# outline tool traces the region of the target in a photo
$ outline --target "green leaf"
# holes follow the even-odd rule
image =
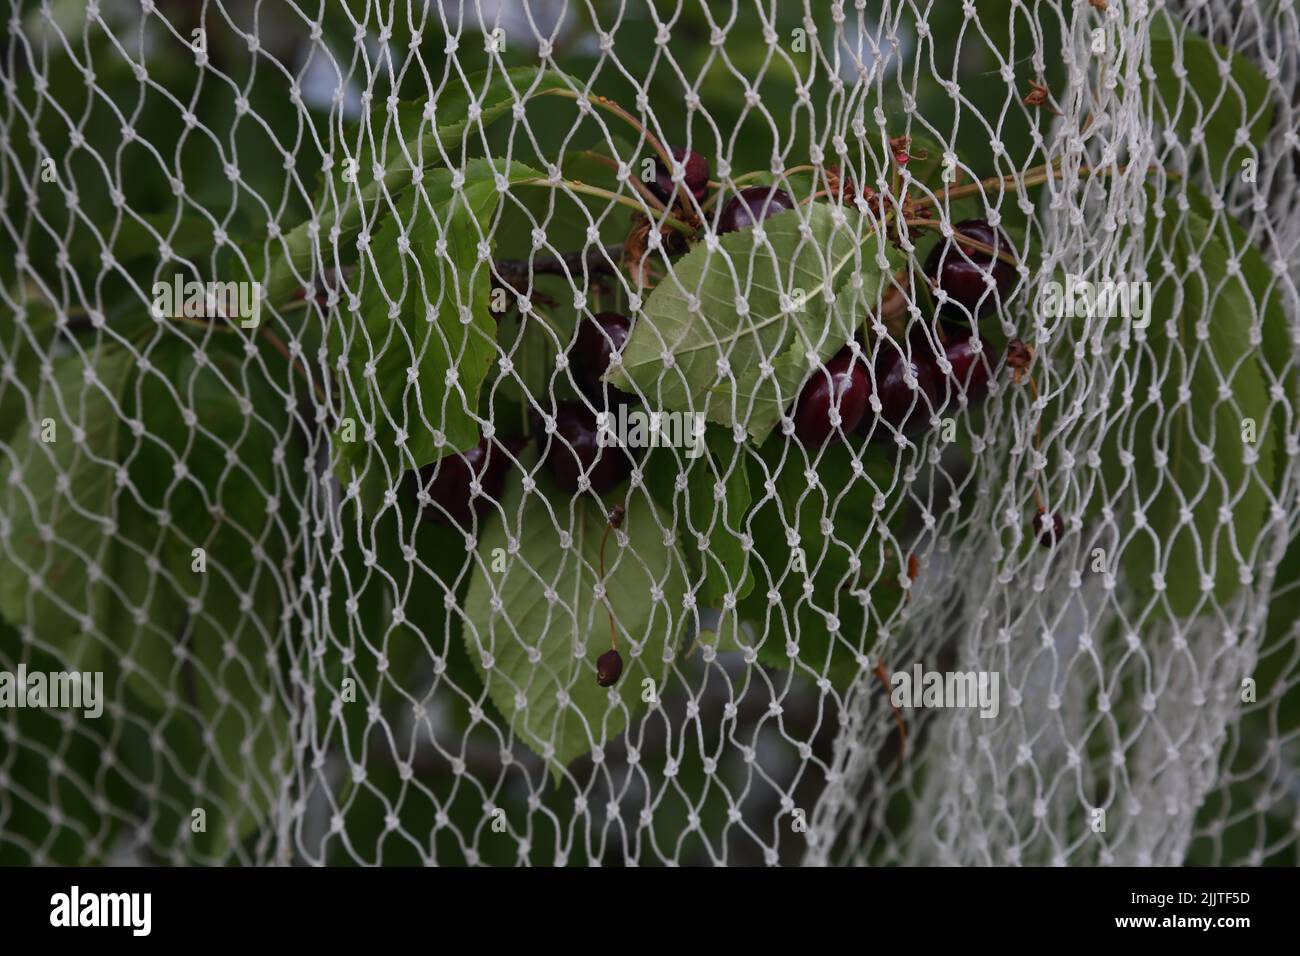
[[[754,582],[740,538],[751,499],[744,449],[736,444],[730,432],[717,426],[707,426],[700,455],[668,448],[653,449],[642,463],[645,485],[662,509],[676,515],[681,508],[688,519],[679,530],[683,549],[692,571],[692,588],[703,608],[721,608],[728,593],[738,600],[749,594]],[[678,490],[679,480],[685,485]]]
[[[606,376],[618,388],[645,395],[650,403],[671,411],[704,412],[708,420],[726,425],[741,424],[757,444],[772,430],[813,367],[809,352],[822,362],[846,344],[862,311],[876,303],[879,291],[904,260],[879,237],[862,234],[866,224],[855,210],[842,210],[843,224],[837,227],[832,207],[816,204],[771,217],[762,224],[767,241],[755,246],[756,230],[743,230],[720,236],[718,253],[701,244],[675,263],[670,275],[655,288],[622,353],[622,366]],[[862,289],[849,288],[852,275],[862,276]],[[730,374],[720,374],[719,361],[726,359]],[[824,292],[833,292],[835,301],[827,302]],[[806,220],[807,238],[800,234]]]
[[[1221,185],[1236,172],[1243,159],[1254,154],[1250,144],[1261,145],[1273,123],[1273,110],[1268,79],[1244,56],[1214,44],[1188,29],[1179,19],[1167,14],[1154,16],[1150,25],[1150,68],[1154,76],[1153,95],[1160,105],[1154,112],[1169,128],[1176,131],[1183,146],[1190,150],[1192,163],[1203,158],[1209,178]],[[1194,139],[1203,135],[1203,145],[1197,145]],[[1245,141],[1237,142],[1239,132],[1245,135]],[[1226,76],[1219,72],[1226,65]]]
[[[605,549],[605,600],[597,600],[601,542],[608,524],[595,499],[587,495],[560,509],[538,490],[524,496],[521,477],[510,477],[502,506],[508,523],[491,522],[480,540],[478,558],[465,603],[465,642],[493,701],[520,740],[545,758],[556,777],[572,759],[614,739],[642,705],[642,681],[649,677],[663,694],[682,617],[682,559],[675,545],[665,545],[663,535],[672,523],[645,494],[629,501],[622,530],[628,545],[619,547],[619,533],[611,532]],[[608,611],[612,611],[625,669],[614,688],[600,688],[595,679],[595,660],[610,646]],[[500,555],[508,555],[504,572],[492,570]],[[561,533],[571,536],[571,545],[564,548]]]
[[[263,282],[267,299],[277,305],[315,273],[318,245],[337,227],[340,244],[352,241],[367,220],[373,227],[387,212],[387,206],[410,185],[415,168],[428,169],[449,159],[460,163],[459,153],[472,123],[474,128],[485,128],[514,107],[514,103],[572,85],[562,74],[536,67],[523,67],[504,71],[484,71],[467,78],[464,85],[453,85],[428,102],[426,119],[426,104],[395,103],[393,117],[371,118],[370,133],[378,127],[378,155],[384,156],[382,178],[372,179],[375,149],[368,138],[358,158],[356,183],[338,183],[342,193],[327,197],[316,217],[315,229],[310,218],[288,233]],[[469,118],[470,103],[477,103],[480,114],[474,121]]]
[[[879,515],[891,512],[890,498],[903,493],[891,460],[882,450],[867,444],[860,451],[841,444],[827,448],[814,467],[807,462],[798,443],[773,439],[761,448],[761,462],[751,459],[751,486],[764,489],[745,523],[755,539],[751,565],[758,584],[741,606],[741,613],[764,636],[757,657],[768,666],[790,669],[793,657],[816,678],[825,676],[841,691],[854,679],[903,597],[898,575],[906,569],[901,547]],[[771,591],[780,597],[775,606],[767,597]],[[877,513],[875,505],[878,494],[885,506]]]
[[[1202,589],[1203,576],[1220,605],[1231,599],[1240,586],[1239,569],[1246,565],[1267,515],[1275,461],[1276,428],[1264,431],[1253,446],[1243,440],[1243,419],[1268,420],[1272,403],[1249,334],[1252,307],[1246,286],[1228,277],[1228,254],[1203,218],[1194,212],[1181,213],[1170,198],[1159,226],[1162,247],[1174,254],[1154,288],[1147,348],[1134,351],[1132,396],[1135,410],[1124,419],[1123,432],[1108,435],[1101,451],[1107,488],[1122,489],[1118,502],[1144,514],[1147,523],[1123,549],[1121,558],[1128,580],[1141,594],[1154,594],[1156,576],[1163,578],[1168,611],[1182,617],[1197,612],[1208,595]]]
[[[41,366],[51,353],[55,336],[55,314],[48,306],[36,301],[17,302],[9,300],[7,293],[0,293],[0,375],[0,441],[8,441],[25,423],[30,422],[39,390]]]
[[[694,644],[710,648],[716,652],[733,652],[748,653],[755,652],[759,642],[746,626],[736,611],[724,611],[717,614],[716,621],[709,622],[714,626],[701,629],[695,636]],[[694,652],[693,647],[686,652],[688,657]]]
[[[503,211],[502,224],[498,232],[496,253],[499,258],[524,260],[534,256],[555,256],[582,251],[589,244],[588,233],[593,225],[599,233],[599,243],[607,245],[622,242],[631,228],[631,209],[601,197],[559,189],[534,189],[522,194]],[[560,167],[563,179],[628,194],[631,187],[620,186],[614,170],[591,155],[608,155],[609,149],[598,147],[591,150],[569,150],[562,156]],[[534,275],[534,281],[554,280],[557,304],[562,309],[571,310],[574,289],[568,278]],[[539,227],[545,235],[545,246],[534,249],[532,232]],[[582,271],[579,267],[573,275],[580,287]]]
[[[1294,339],[1283,304],[1286,293],[1284,285],[1285,269],[1275,270],[1269,266],[1258,246],[1250,241],[1241,225],[1226,211],[1215,212],[1209,199],[1189,184],[1187,194],[1191,208],[1205,223],[1214,223],[1214,239],[1239,264],[1240,274],[1236,277],[1220,278],[1222,282],[1243,284],[1246,303],[1251,307],[1242,315],[1257,327],[1262,340],[1256,355],[1268,383],[1278,382],[1291,405],[1277,404],[1268,422],[1259,421],[1260,427],[1282,435],[1294,434],[1297,430],[1296,419],[1300,401],[1300,369],[1293,357]],[[1274,440],[1273,490],[1278,491],[1288,469],[1285,442]]]
[[[120,346],[106,346],[91,355],[72,354],[57,361],[37,397],[34,416],[14,437],[8,454],[0,461],[0,511],[7,529],[0,552],[0,616],[17,626],[24,626],[58,646],[69,669],[98,670],[104,644],[98,635],[112,632],[105,623],[113,608],[109,582],[118,580],[112,522],[120,428],[116,402],[127,376],[134,369],[134,357]],[[43,422],[51,419],[54,441],[42,441]]]
[[[1,764],[8,779],[0,795],[0,816],[6,823],[0,830],[0,866],[33,865],[39,852],[48,865],[103,865],[124,824],[117,814],[103,813],[96,801],[106,798],[111,806],[127,807],[140,791],[123,780],[120,768],[106,766],[104,750],[118,726],[107,710],[93,720],[74,710],[75,719],[65,722],[68,712],[54,709],[6,707],[0,710],[0,738],[7,742]],[[40,637],[33,644],[23,640],[16,629],[0,619],[0,670],[15,673],[21,665],[30,673],[66,670],[66,662],[49,652]]]
[[[201,344],[186,335],[159,340],[148,352],[148,370],[140,373],[122,397],[126,416],[144,424],[127,457],[131,493],[121,504],[118,567],[124,608],[111,634],[116,650],[136,665],[124,681],[141,705],[156,711],[165,725],[164,736],[178,770],[159,768],[160,785],[180,803],[194,805],[193,780],[202,779],[208,831],[191,835],[187,821],[159,819],[162,828],[175,827],[199,859],[224,859],[234,845],[259,827],[275,806],[278,768],[289,752],[289,702],[268,656],[278,644],[286,557],[297,525],[294,494],[284,476],[305,476],[303,446],[272,378],[291,374],[287,366],[250,361],[233,336],[215,336]],[[206,569],[194,571],[194,548],[204,550]],[[156,572],[146,563],[150,555],[160,562]]]
[[[383,492],[393,487],[402,472],[474,446],[480,438],[476,414],[479,392],[496,352],[496,320],[489,309],[490,269],[480,255],[500,199],[496,178],[499,173],[511,183],[538,177],[538,172],[514,163],[505,174],[501,165],[477,159],[468,165],[462,182],[449,170],[436,170],[425,179],[426,200],[419,190],[410,193],[398,216],[390,217],[377,234],[361,293],[360,324],[354,318],[346,330],[335,326],[330,335],[331,365],[343,358],[349,375],[343,385],[344,420],[335,436],[335,473],[345,486],[356,480],[366,510],[375,509]]]
[[[456,609],[463,608],[473,550],[467,551],[464,537],[419,518],[414,495],[405,496],[375,519],[365,517],[351,504],[344,506],[339,517],[342,547],[331,569],[328,608],[332,630],[343,653],[326,655],[315,670],[320,727],[339,726],[331,732],[340,742],[341,751],[350,762],[366,763],[375,747],[390,754],[392,745],[386,738],[380,743],[367,736],[373,726],[368,711],[372,704],[391,720],[406,716],[412,699],[422,699],[429,691],[427,681],[430,669],[439,685],[483,706],[486,696],[461,639],[461,614],[449,612],[447,598]],[[342,700],[344,678],[355,681],[355,701]]]
[[[75,354],[59,361],[37,402],[37,416],[56,419],[56,441],[46,444],[24,431],[13,445],[21,476],[8,489],[4,512],[14,524],[0,584],[3,614],[63,653],[65,666],[104,672],[110,698],[124,686],[140,704],[158,714],[167,760],[126,751],[154,745],[125,736],[113,739],[124,764],[134,765],[179,805],[195,807],[195,779],[203,780],[210,835],[194,835],[178,813],[164,813],[151,822],[166,844],[180,838],[215,859],[264,820],[276,800],[272,762],[288,750],[288,705],[277,692],[266,654],[276,647],[283,583],[275,578],[296,520],[275,461],[301,475],[303,461],[281,400],[242,354],[226,351],[221,336],[203,344],[204,365],[195,362],[197,343],[185,336],[156,341],[142,362],[121,346],[108,346],[92,357]],[[208,557],[205,574],[191,567],[191,548],[204,547]],[[41,575],[43,590],[31,588],[19,561]],[[75,425],[85,430],[84,443],[76,442]]]

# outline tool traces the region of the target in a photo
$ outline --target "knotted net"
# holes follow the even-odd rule
[[[0,67],[0,675],[0,861],[8,863],[483,864],[1294,864],[1300,818],[1296,623],[1300,573],[1296,359],[1300,347],[1297,77],[1300,21],[1280,0],[832,2],[520,0],[258,3],[235,0],[10,0]],[[795,401],[839,355],[858,378],[810,440]],[[920,694],[928,673],[997,691],[980,702]],[[1054,308],[1079,283],[1136,295]],[[623,669],[613,686],[597,684],[597,661],[615,643]],[[728,204],[754,186],[762,199],[740,229]],[[969,219],[986,220],[994,245],[950,238]],[[975,272],[974,297],[956,292],[961,266]]]

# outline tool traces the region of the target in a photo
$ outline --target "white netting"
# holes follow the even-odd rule
[[[1285,0],[705,3],[700,0],[330,0],[314,7],[235,0],[9,0],[0,75],[0,863],[1294,864],[1300,827],[1299,480],[1299,19]],[[917,669],[998,691],[983,706],[891,706]],[[1119,314],[1052,312],[1052,288],[1122,282],[1149,291]],[[736,191],[773,184],[795,208],[728,230]],[[839,360],[853,384],[831,418],[795,401]],[[71,671],[102,680],[102,714],[57,697]],[[632,320],[621,357],[599,381],[611,312]],[[627,431],[640,410],[666,414],[650,448]],[[607,690],[596,676],[614,633],[623,675]],[[604,412],[622,443],[599,448],[589,427]],[[975,217],[995,230],[950,241],[953,225]],[[708,161],[674,170],[661,159],[672,147]]]

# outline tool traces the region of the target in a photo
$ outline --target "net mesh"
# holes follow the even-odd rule
[[[9,0],[0,70],[0,676],[0,861],[8,863],[479,864],[1295,864],[1299,826],[1297,357],[1300,347],[1297,77],[1300,23],[1289,2],[982,0],[978,3],[451,2],[242,3],[235,0]],[[794,403],[842,347],[870,384],[860,427],[832,416],[828,443],[805,441]],[[989,249],[946,238],[968,218],[987,219],[1009,278],[964,303],[922,263],[992,267]],[[1051,310],[1052,283],[1122,281],[1146,288],[1146,311]],[[899,674],[996,678],[993,707],[898,699]],[[779,186],[793,209],[727,233],[725,208],[739,189]],[[597,448],[589,422],[628,423],[635,409],[665,414],[655,436]],[[78,673],[83,707],[31,696],[45,674]],[[615,641],[623,668],[612,688],[597,684],[597,660]],[[627,345],[591,330],[611,311],[632,319]],[[706,187],[686,162],[663,163],[674,146],[710,161]],[[983,343],[971,371],[950,360],[968,342]],[[605,382],[590,355],[616,352]]]

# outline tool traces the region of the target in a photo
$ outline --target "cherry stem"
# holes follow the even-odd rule
[[[612,522],[607,521],[601,542],[599,559],[600,571],[600,581],[603,587],[605,579],[605,547],[610,532],[614,526]],[[610,626],[611,640],[611,649],[617,650],[616,628],[612,611],[606,595],[607,614]]]
[[[952,239],[960,244],[998,258],[1017,268],[1021,263],[1009,253],[1001,250],[996,250],[991,246],[977,240],[972,239],[962,234],[954,232]],[[905,225],[922,229],[937,230],[941,228],[938,222],[927,219],[904,219]]]
[[[519,180],[518,185],[536,186],[548,188],[567,188],[575,192],[594,196],[622,204],[639,212],[645,213],[644,208],[629,197],[619,195],[608,190],[575,181],[563,180],[555,183],[545,179]],[[662,221],[684,235],[693,236],[696,230],[685,223],[671,216],[665,216]]]
[[[783,170],[779,177],[785,178],[801,173],[817,173],[817,167],[809,164],[801,164]],[[702,209],[708,209],[717,203],[721,196],[723,187],[727,184],[710,180],[707,185],[717,191],[702,205]],[[729,184],[734,187],[743,182],[763,176],[767,173],[762,170],[754,170],[731,179]]]
[[[655,210],[661,212],[666,210],[666,206],[637,176],[630,174],[622,181],[635,189]],[[592,151],[585,151],[580,155],[600,163],[612,169],[617,173],[620,165],[611,158]]]
[[[605,110],[618,117],[639,133],[657,153],[667,168],[672,169],[672,158],[659,139],[638,120],[617,103],[605,97],[586,95],[567,89],[553,89],[541,95],[555,95],[575,100],[585,100],[595,106]]]
[[[817,167],[810,164],[802,164],[785,169],[779,174],[781,178],[787,178],[793,175],[806,172],[811,173],[817,173]],[[755,170],[732,178],[729,183],[734,186],[746,181],[760,177],[767,174],[765,170]],[[726,184],[710,181],[708,186],[721,188]]]
[[[260,325],[257,334],[268,342],[290,365],[303,381],[313,392],[316,398],[322,405],[327,402],[324,393],[318,382],[313,381],[301,361],[293,358],[286,344],[268,325]],[[205,320],[188,316],[179,315],[169,317],[174,321],[223,334],[233,334],[239,331],[228,320],[224,324],[211,320]],[[295,302],[283,307],[278,311],[288,311],[307,308],[309,304],[305,297],[301,304]]]
[[[209,329],[215,332],[225,334],[231,334],[237,331],[233,325],[216,321],[211,319],[205,319],[189,316],[175,315],[168,317],[173,321],[200,328]]]

